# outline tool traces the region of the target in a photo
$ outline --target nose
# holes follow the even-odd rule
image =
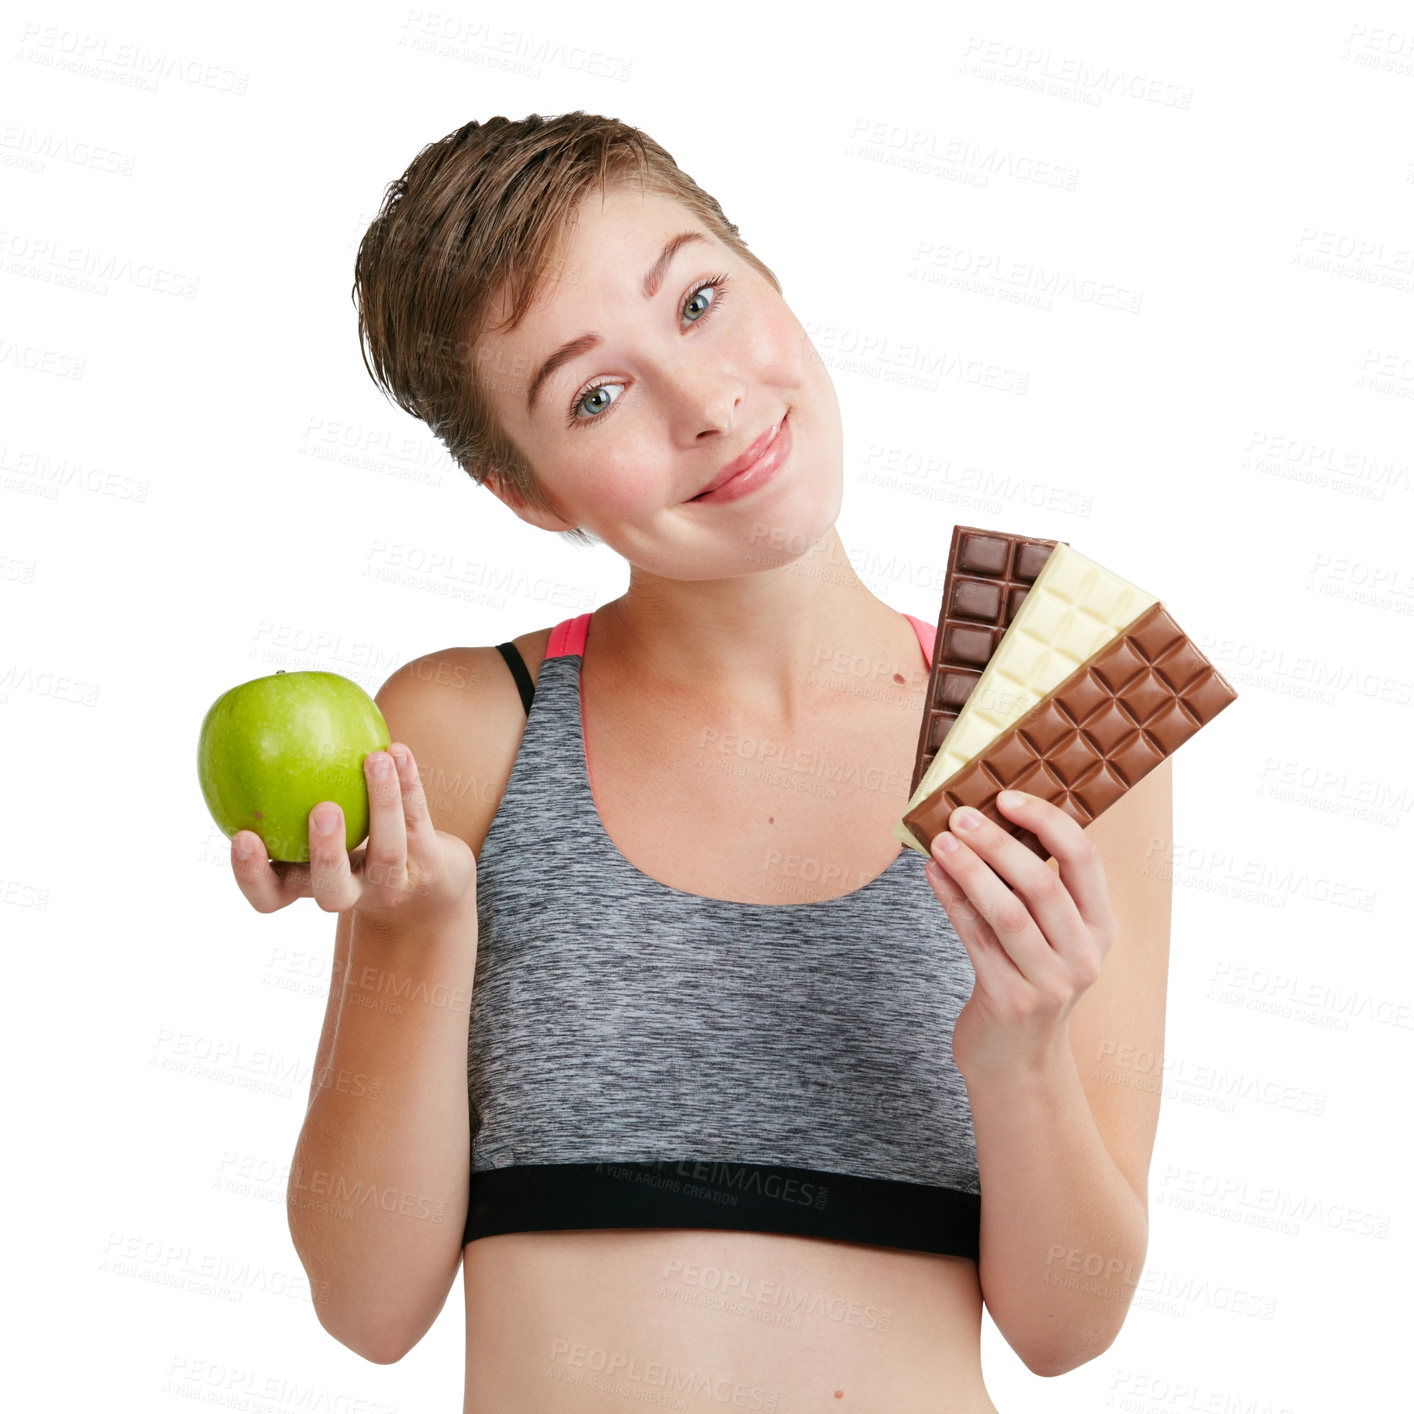
[[[714,433],[729,433],[736,423],[743,396],[738,389],[721,394],[701,404],[696,414],[699,426],[695,436],[700,441]]]
[[[665,389],[671,416],[685,437],[700,440],[715,434],[728,433],[737,425],[746,390],[743,378],[733,370],[724,366],[722,354],[686,354],[665,371]]]

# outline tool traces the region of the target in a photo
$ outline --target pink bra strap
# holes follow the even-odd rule
[[[931,669],[933,650],[936,638],[936,626],[928,624],[921,619],[909,614],[905,614],[913,626],[921,645],[925,661]]]
[[[563,620],[553,627],[544,656],[548,658],[573,654],[583,655],[590,621],[593,611]]]
[[[591,617],[593,611],[559,621],[552,630],[544,656],[548,658],[573,654],[583,655]],[[926,662],[931,668],[932,652],[936,637],[936,627],[910,614],[905,614],[917,636]]]

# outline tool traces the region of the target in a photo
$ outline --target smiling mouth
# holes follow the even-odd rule
[[[774,428],[773,434],[752,463],[694,496],[688,499],[688,503],[697,502],[713,494],[754,469],[769,454],[779,438],[789,412],[789,408]]]

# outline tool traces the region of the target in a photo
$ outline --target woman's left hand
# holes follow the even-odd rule
[[[1002,792],[997,801],[999,813],[1034,833],[1058,863],[1059,876],[1034,852],[978,812],[963,808],[952,812],[948,830],[935,837],[926,875],[973,962],[975,990],[954,1024],[953,1056],[963,1077],[992,1070],[1042,1068],[1068,1045],[1068,1018],[1079,999],[1096,980],[1118,932],[1099,852],[1076,821],[1055,805],[1023,792]],[[949,853],[941,845],[955,834],[957,848]]]

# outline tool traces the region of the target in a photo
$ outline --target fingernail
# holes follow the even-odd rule
[[[314,819],[316,830],[322,834],[327,834],[333,831],[337,822],[338,812],[331,807],[322,807],[314,811]]]
[[[959,846],[954,836],[944,831],[934,840],[934,848],[945,853],[956,851]]]
[[[1021,793],[1013,790],[1005,790],[998,795],[997,800],[998,805],[1005,809],[1012,809],[1020,807],[1023,803],[1023,797]]]
[[[381,779],[385,777],[389,768],[389,759],[387,755],[381,754],[376,756],[371,764],[371,774],[376,779]]]
[[[955,813],[952,822],[955,828],[968,829],[974,829],[981,823],[981,817],[976,811],[968,807],[964,807]]]
[[[235,851],[238,858],[247,859],[251,857],[255,849],[249,837],[243,835],[235,841]]]

